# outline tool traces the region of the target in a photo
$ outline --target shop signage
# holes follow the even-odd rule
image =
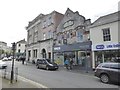
[[[60,50],[60,47],[54,47],[54,50]]]
[[[108,44],[102,44],[96,45],[92,45],[92,50],[109,50],[116,49],[120,49],[120,43],[110,43]]]
[[[115,48],[118,47],[116,48],[120,47],[120,43],[116,44],[113,44],[107,45],[107,48]]]
[[[104,45],[96,45],[96,49],[104,49]]]

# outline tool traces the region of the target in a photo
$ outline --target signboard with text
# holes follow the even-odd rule
[[[115,50],[120,49],[120,43],[109,43],[107,44],[102,44],[92,45],[92,51],[96,51],[105,50]]]

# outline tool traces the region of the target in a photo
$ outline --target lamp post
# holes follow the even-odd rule
[[[15,49],[15,45],[16,47],[15,43],[16,42],[12,43],[13,56],[12,64],[11,77],[11,81],[9,82],[13,83],[14,75],[14,61]]]

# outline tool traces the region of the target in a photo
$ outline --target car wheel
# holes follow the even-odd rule
[[[49,70],[49,68],[50,67],[46,66],[46,70]]]
[[[106,74],[101,74],[100,77],[101,82],[105,83],[109,83],[110,81],[110,79],[108,75]]]

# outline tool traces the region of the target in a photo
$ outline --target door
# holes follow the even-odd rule
[[[111,70],[110,71],[111,78],[113,81],[117,81],[117,83],[119,79],[120,81],[120,65],[116,63],[117,64],[112,64],[110,67]]]

